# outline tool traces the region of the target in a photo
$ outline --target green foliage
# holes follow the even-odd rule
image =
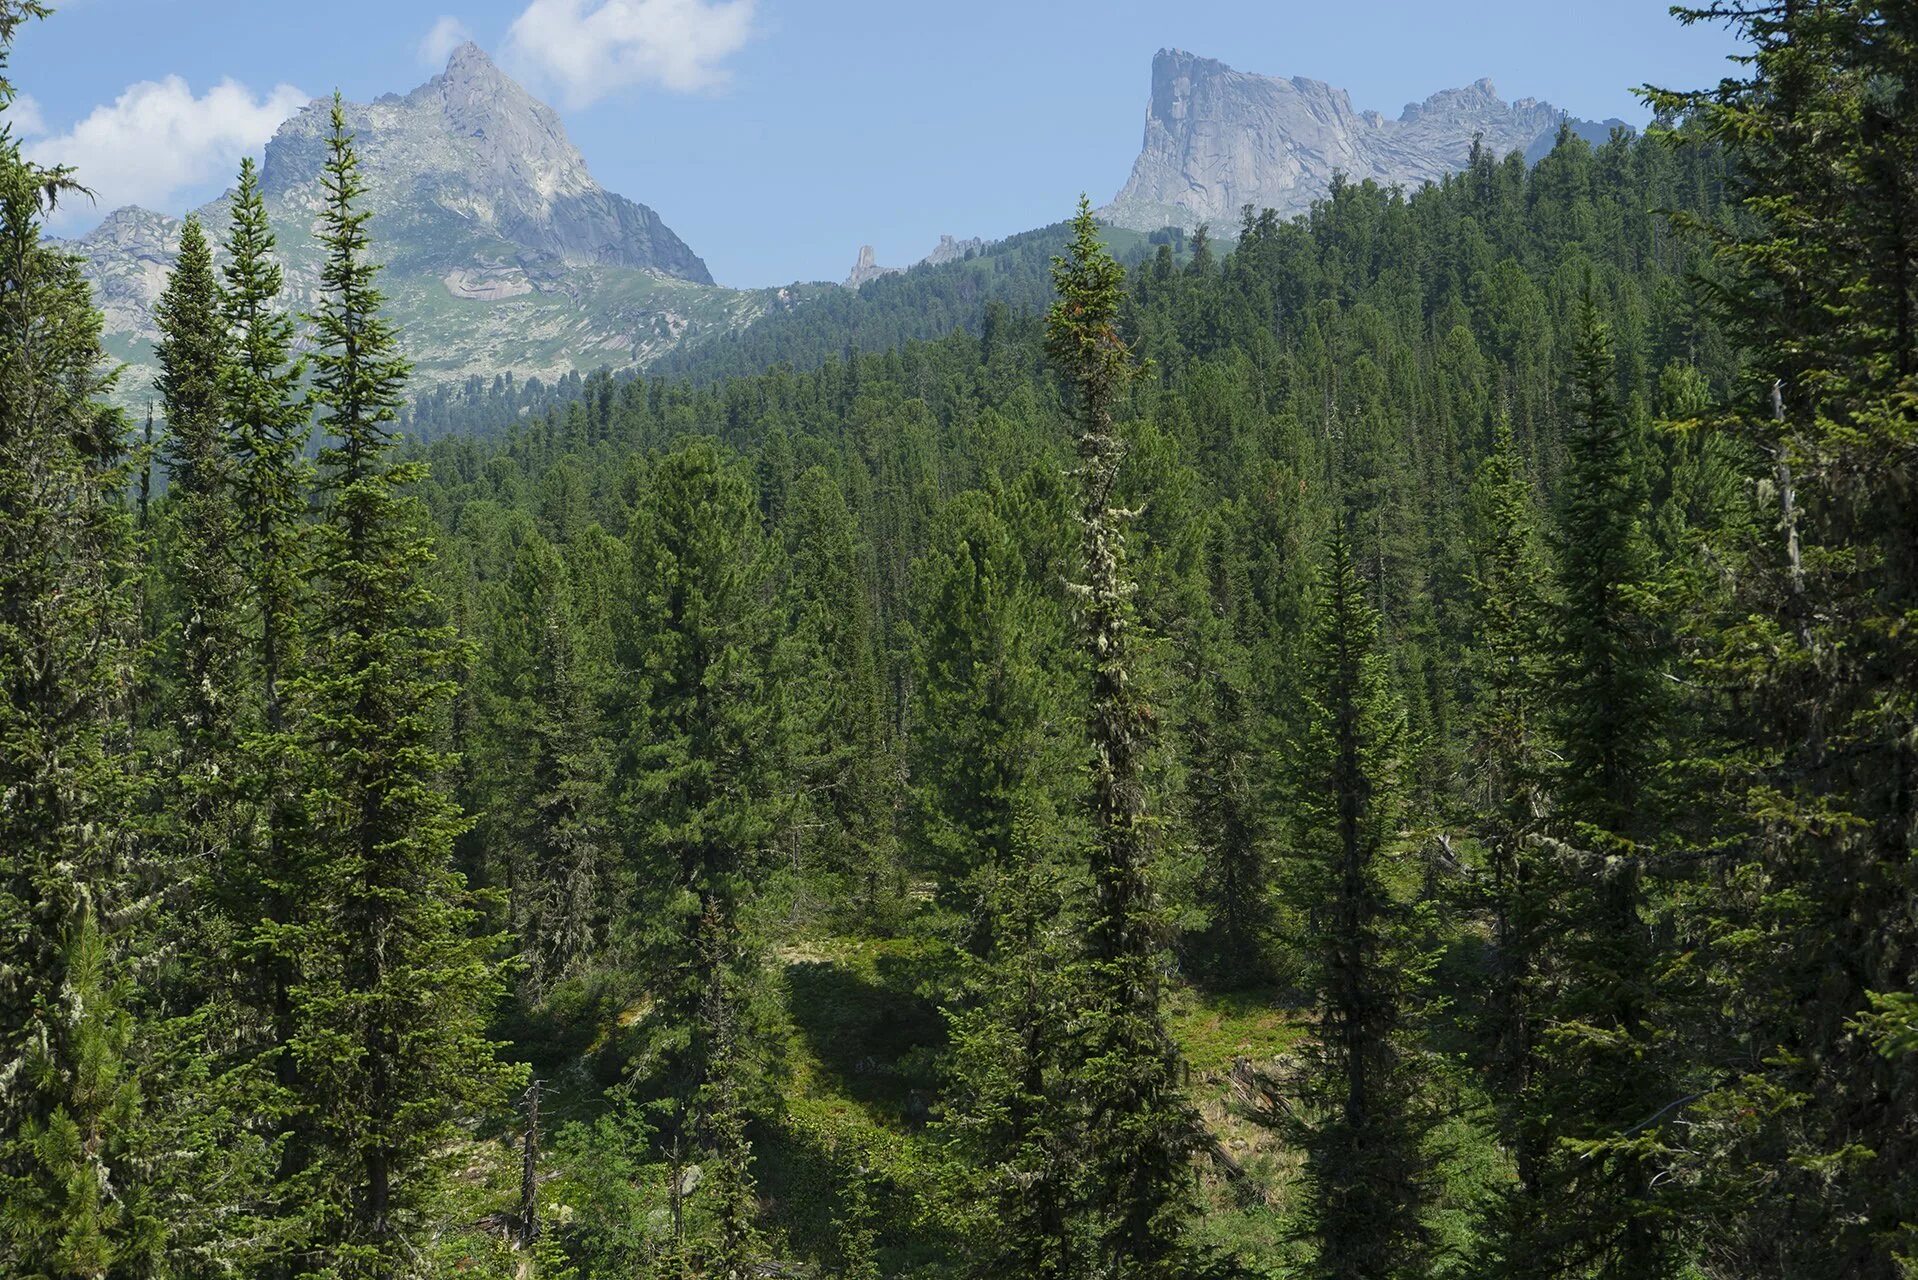
[[[1418,1087],[1430,1064],[1421,1063],[1414,1011],[1424,1002],[1427,968],[1411,913],[1395,894],[1391,857],[1399,832],[1405,724],[1385,675],[1377,612],[1368,603],[1342,523],[1333,530],[1324,567],[1306,735],[1296,748],[1297,790],[1294,896],[1315,906],[1308,950],[1316,1023],[1304,1056],[1305,1144],[1316,1274],[1328,1277],[1409,1277],[1428,1273],[1431,1243],[1421,1218],[1431,1183]]]
[[[314,535],[314,610],[309,657],[293,688],[303,780],[302,824],[290,871],[294,919],[273,931],[273,945],[299,975],[289,990],[294,1087],[301,1125],[291,1189],[306,1224],[297,1267],[318,1276],[404,1274],[432,1220],[456,1117],[497,1104],[512,1073],[496,1060],[485,1021],[502,983],[465,884],[450,862],[452,843],[464,820],[439,783],[449,763],[435,743],[451,685],[454,635],[438,620],[426,575],[432,557],[407,490],[421,478],[418,464],[392,462],[389,434],[405,372],[368,263],[357,161],[336,100],[321,228],[327,248],[313,394],[330,440],[320,454],[322,507]]]
[[[162,307],[167,484],[132,483],[88,292],[39,224],[71,179],[0,154],[0,1269],[26,1276],[735,1276],[796,1269],[857,1276],[1899,1276],[1918,1254],[1914,1139],[1911,602],[1913,24],[1896,6],[1847,3],[1716,8],[1753,41],[1745,75],[1703,95],[1661,95],[1654,137],[1561,142],[1534,167],[1475,148],[1464,173],[1410,194],[1341,181],[1302,219],[1246,210],[1233,243],[1166,232],[1147,261],[1092,217],[791,311],[663,376],[474,381],[401,408],[409,371],[378,289],[356,161],[335,110],[317,314],[290,317],[256,172],[243,165],[221,273],[194,225]],[[515,1235],[520,1134],[503,1122],[502,1034],[555,1085],[531,1251]],[[39,6],[0,0],[0,42]]]
[[[129,784],[113,752],[127,730],[120,690],[130,671],[130,601],[121,589],[131,544],[124,510],[123,423],[99,402],[108,385],[97,315],[77,262],[44,243],[41,218],[62,179],[25,162],[10,132],[0,135],[0,798],[0,1076],[0,1269],[23,1276],[76,1280],[149,1266],[164,1241],[138,1154],[141,1089],[129,1062],[133,1029],[128,1010],[134,951],[145,917],[125,833]],[[42,8],[11,3],[0,8],[0,43]]]

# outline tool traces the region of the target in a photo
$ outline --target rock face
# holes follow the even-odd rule
[[[1155,57],[1143,147],[1127,184],[1101,215],[1117,225],[1144,230],[1209,223],[1222,229],[1237,224],[1244,205],[1295,215],[1325,194],[1336,171],[1355,183],[1368,179],[1412,189],[1466,167],[1475,136],[1500,157],[1516,149],[1532,160],[1549,148],[1567,115],[1533,98],[1505,104],[1487,79],[1463,89],[1446,90],[1405,108],[1397,120],[1353,108],[1348,93],[1318,81],[1251,75],[1184,51],[1162,50]],[[1602,140],[1610,126],[1573,122],[1579,132]]]
[[[977,237],[960,240],[950,235],[942,234],[938,244],[922,261],[923,265],[936,266],[949,262],[961,260],[985,250],[986,242]]]
[[[958,239],[948,234],[942,234],[938,245],[914,266],[937,266],[964,259],[985,251],[989,243],[981,238]],[[908,268],[884,266],[877,263],[874,248],[869,245],[862,245],[853,269],[844,283],[844,287],[856,290],[868,281],[885,276],[904,273]]]
[[[869,281],[884,276],[902,273],[904,268],[881,266],[876,262],[875,249],[870,245],[862,245],[855,264],[845,283],[845,287],[856,290]]]
[[[424,230],[450,251],[466,240],[489,238],[504,242],[533,273],[552,266],[610,265],[648,269],[670,277],[708,284],[713,281],[703,261],[648,208],[600,188],[554,112],[500,71],[478,46],[468,42],[453,52],[445,71],[404,97],[388,96],[367,105],[352,104],[346,112],[370,184],[369,198],[377,218],[406,218],[413,232],[395,243],[417,244]],[[283,125],[266,149],[262,183],[268,197],[296,207],[317,205],[329,123],[329,104],[316,101]]]

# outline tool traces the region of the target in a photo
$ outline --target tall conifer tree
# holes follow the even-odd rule
[[[1079,598],[1082,654],[1091,671],[1092,877],[1096,894],[1087,945],[1088,1025],[1081,1079],[1089,1097],[1095,1210],[1100,1214],[1103,1262],[1111,1276],[1153,1278],[1179,1274],[1186,1263],[1194,1177],[1191,1165],[1197,1122],[1183,1090],[1178,1052],[1165,1023],[1161,975],[1166,926],[1155,898],[1153,824],[1148,812],[1146,767],[1153,743],[1154,719],[1140,685],[1132,579],[1124,561],[1126,512],[1114,506],[1125,448],[1113,418],[1134,372],[1132,355],[1116,328],[1124,273],[1103,245],[1089,202],[1082,197],[1065,255],[1054,262],[1055,301],[1047,316],[1047,353],[1068,387],[1076,424],[1081,486]]]
[[[1611,333],[1589,285],[1579,300],[1570,392],[1572,412],[1556,537],[1557,597],[1549,627],[1548,682],[1559,762],[1551,779],[1553,806],[1547,864],[1550,946],[1540,958],[1550,988],[1539,1014],[1550,1026],[1539,1039],[1519,1149],[1538,1154],[1537,1190],[1503,1240],[1503,1274],[1627,1277],[1664,1274],[1675,1265],[1675,1244],[1655,1179],[1668,1155],[1663,1126],[1670,1121],[1670,1040],[1660,1026],[1659,956],[1654,940],[1646,868],[1659,840],[1657,764],[1665,730],[1658,615],[1645,511],[1644,451],[1617,396],[1617,366]]]
[[[1711,1233],[1706,1249],[1726,1273],[1800,1280],[1891,1280],[1918,1265],[1918,1054],[1911,992],[1918,989],[1918,750],[1918,645],[1911,622],[1918,591],[1918,187],[1918,22],[1908,6],[1863,0],[1788,0],[1776,4],[1708,3],[1681,10],[1685,22],[1728,23],[1751,47],[1742,73],[1705,92],[1649,95],[1728,152],[1741,216],[1706,225],[1728,286],[1713,294],[1719,316],[1752,354],[1751,377],[1740,384],[1719,429],[1764,456],[1767,532],[1741,567],[1739,596],[1712,674],[1735,693],[1736,726],[1747,746],[1734,791],[1743,803],[1722,816],[1739,855],[1727,881],[1741,892],[1714,921],[1741,1052],[1732,1075],[1695,1110],[1719,1140],[1699,1152],[1720,1213],[1739,1228]]]
[[[1431,1182],[1416,1094],[1422,1076],[1411,1031],[1413,996],[1425,972],[1405,906],[1393,897],[1389,858],[1397,827],[1405,716],[1391,691],[1381,650],[1378,613],[1366,599],[1373,586],[1359,577],[1342,517],[1331,538],[1322,581],[1307,732],[1299,751],[1298,901],[1313,904],[1310,969],[1318,1013],[1306,1060],[1310,1074],[1304,1090],[1315,1119],[1306,1127],[1307,1175],[1313,1202],[1310,1230],[1316,1245],[1315,1273],[1329,1280],[1389,1280],[1427,1275],[1431,1248],[1421,1217]]]
[[[299,1097],[312,1144],[294,1189],[309,1224],[302,1266],[314,1274],[387,1278],[414,1274],[437,1212],[447,1143],[459,1119],[499,1104],[508,1077],[484,1031],[502,984],[464,883],[451,864],[451,844],[463,821],[442,784],[448,761],[436,745],[448,701],[455,637],[439,620],[426,576],[432,559],[410,491],[423,467],[392,460],[393,425],[408,370],[376,286],[361,199],[366,189],[338,97],[327,147],[319,238],[325,251],[312,396],[329,439],[321,455],[321,518],[315,536],[315,607],[310,656],[296,683],[307,784],[293,880],[300,890],[296,920],[285,930],[298,974],[292,994]]]
[[[622,642],[622,660],[635,679],[623,695],[628,724],[624,778],[625,818],[638,859],[621,929],[644,959],[656,995],[640,1070],[666,1112],[661,1134],[671,1159],[679,1261],[699,1275],[744,1280],[761,1251],[753,1225],[754,1184],[746,1123],[756,1081],[749,1065],[759,1045],[750,1017],[760,949],[749,915],[785,814],[781,786],[783,716],[774,682],[774,632],[765,543],[751,487],[739,466],[708,441],[694,439],[657,462],[635,515],[632,536],[636,597]],[[688,1205],[679,1201],[689,1163],[702,1166],[703,1181]]]

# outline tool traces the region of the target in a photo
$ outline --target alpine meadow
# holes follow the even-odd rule
[[[1918,0],[1693,0],[1665,25],[1724,38],[1720,80],[1639,88],[1640,124],[1595,123],[1477,82],[1381,117],[1323,82],[1255,75],[1176,49],[1155,58],[1143,151],[1119,195],[998,240],[951,238],[910,269],[861,253],[851,281],[730,289],[653,210],[599,185],[555,112],[518,83],[546,22],[588,21],[626,54],[688,16],[753,18],[754,0],[533,0],[500,58],[452,41],[411,94],[316,99],[220,158],[232,188],[183,217],[124,207],[69,233],[117,174],[66,163],[27,92],[72,70],[33,63],[37,36],[89,16],[0,0],[0,1278],[32,1280],[1903,1280],[1918,1278]],[[722,111],[726,84],[665,63],[695,111]]]

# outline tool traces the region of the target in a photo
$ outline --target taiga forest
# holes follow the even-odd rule
[[[1918,1275],[1918,5],[1904,0],[1696,0],[1671,25],[1718,24],[1739,42],[1718,83],[1645,87],[1646,128],[1553,128],[1531,156],[1476,128],[1457,168],[1418,183],[1334,174],[1302,207],[1141,228],[1082,199],[1053,225],[862,282],[757,295],[721,290],[662,223],[645,233],[683,264],[502,267],[426,307],[368,141],[380,117],[333,94],[300,116],[304,195],[287,195],[290,148],[243,160],[228,196],[175,224],[136,352],[96,261],[49,227],[99,176],[33,157],[11,83],[0,88],[0,1273],[15,1280],[1412,1280],[1910,1280]],[[711,302],[641,359],[455,366],[448,307],[594,307],[647,272],[648,287]],[[0,0],[6,77],[27,75],[29,32],[66,21],[37,0]]]

